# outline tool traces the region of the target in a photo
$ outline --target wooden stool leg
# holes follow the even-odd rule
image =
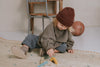
[[[60,12],[63,8],[63,0],[59,0],[59,10]]]
[[[31,24],[30,22],[30,27],[33,35],[34,31],[34,18],[31,18],[30,20]]]

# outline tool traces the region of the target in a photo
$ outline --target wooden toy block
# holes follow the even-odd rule
[[[55,59],[57,58],[52,57],[50,60],[50,61],[56,63],[54,64],[58,64],[57,60]]]

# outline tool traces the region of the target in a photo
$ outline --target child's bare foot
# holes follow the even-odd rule
[[[21,48],[17,46],[14,46],[11,48],[12,52],[16,57],[23,59],[26,58],[26,54],[28,50],[26,47],[21,47]],[[24,50],[24,49],[26,49]],[[24,48],[24,49],[23,48]],[[26,50],[26,51],[25,51]]]
[[[68,50],[68,53],[73,53],[75,52],[71,49],[72,50]]]

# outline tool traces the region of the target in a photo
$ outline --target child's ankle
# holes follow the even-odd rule
[[[54,52],[55,53],[59,53],[59,51],[55,49]]]
[[[28,49],[30,48],[26,45],[22,45],[22,47],[26,47]]]
[[[27,45],[23,45],[21,48],[23,51],[28,52],[29,48]]]

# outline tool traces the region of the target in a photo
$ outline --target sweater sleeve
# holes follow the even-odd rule
[[[72,35],[70,31],[68,31],[68,39],[66,43],[67,45],[67,50],[68,50],[72,49],[74,42],[73,38],[72,40]]]
[[[54,43],[55,45],[55,41],[53,40],[55,40],[55,36],[53,30],[54,32],[52,25],[49,25],[49,27],[48,25],[42,34],[40,39],[41,43],[41,45],[46,51],[52,48],[53,50],[55,48]]]
[[[41,40],[42,47],[47,51],[48,50],[52,48],[53,50],[54,48],[54,41],[52,39],[48,38],[46,38],[42,37]]]

